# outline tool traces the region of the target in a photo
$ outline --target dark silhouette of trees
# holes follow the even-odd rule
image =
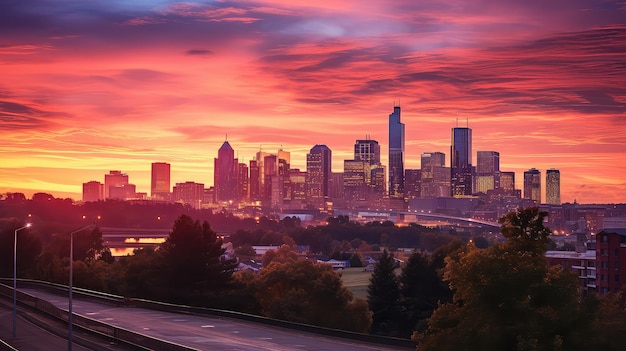
[[[232,274],[237,263],[235,259],[225,259],[223,255],[225,251],[222,247],[222,240],[218,238],[216,233],[206,221],[202,224],[186,215],[182,215],[175,221],[172,232],[158,250],[167,287],[169,287],[170,295],[176,299],[188,300],[192,301],[208,292],[216,293],[225,288],[230,281]]]
[[[384,250],[374,267],[374,271],[370,279],[370,283],[368,287],[368,300],[369,308],[372,313],[372,325],[369,331],[373,334],[393,336],[398,336],[401,322],[400,303],[399,299],[400,297],[398,279],[394,271],[396,267],[396,263],[392,254]]]
[[[36,259],[42,250],[42,243],[38,236],[32,233],[37,229],[32,228],[25,228],[19,231],[17,237],[17,266],[16,266],[18,277],[24,277],[24,272],[30,272],[36,268]],[[13,254],[15,235],[15,230],[24,226],[24,222],[19,222],[13,218],[9,220],[4,220],[0,222],[0,276],[5,277],[13,277]]]

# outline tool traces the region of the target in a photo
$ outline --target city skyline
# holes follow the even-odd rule
[[[332,171],[341,172],[344,160],[352,158],[354,141],[369,135],[381,144],[381,164],[388,165],[387,117],[394,105],[401,105],[405,133],[404,169],[420,169],[420,156],[427,152],[443,152],[450,166],[450,130],[458,117],[473,130],[472,150],[500,152],[500,169],[517,173],[515,186],[522,190],[523,172],[534,167],[543,173],[550,168],[559,169],[561,202],[598,203],[626,202],[626,86],[626,6],[622,1],[554,1],[550,2],[472,1],[460,5],[444,1],[319,2],[314,5],[299,1],[141,2],[90,2],[33,0],[0,4],[0,26],[5,34],[0,41],[0,122],[0,192],[49,192],[58,197],[81,198],[81,183],[99,180],[110,170],[123,170],[140,192],[150,193],[150,165],[154,162],[171,163],[171,184],[189,181],[213,185],[216,152],[227,134],[240,162],[248,163],[260,149],[274,154],[282,146],[291,153],[291,167],[306,170],[306,154],[314,144],[326,144],[333,152]]]

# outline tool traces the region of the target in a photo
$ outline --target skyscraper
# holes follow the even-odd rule
[[[493,151],[477,151],[477,161],[475,179],[475,192],[486,194],[488,190],[493,190],[499,188],[500,160],[499,152]]]
[[[332,151],[325,145],[318,144],[313,147],[307,155],[307,182],[306,193],[308,201],[312,204],[319,207],[323,206],[324,202],[328,200],[329,196],[329,180],[331,176],[332,168]]]
[[[170,193],[170,172],[171,168],[169,163],[160,162],[156,162],[151,164],[151,195],[152,199],[165,200],[169,199]]]
[[[354,160],[367,162],[371,165],[376,165],[380,164],[380,147],[379,142],[368,138],[364,140],[356,140],[354,147]]]
[[[472,130],[467,127],[454,127],[451,132],[451,195],[454,197],[471,196],[473,192],[472,185]]]
[[[404,198],[404,163],[405,141],[405,125],[400,122],[401,112],[400,106],[394,106],[394,111],[389,116],[389,168],[389,197],[392,198],[400,199]]]
[[[524,172],[524,188],[523,190],[525,199],[529,199],[533,201],[538,204],[541,203],[541,172],[534,168],[532,168]]]
[[[546,171],[546,204],[555,205],[561,205],[560,194],[560,171],[553,168]]]
[[[226,140],[218,151],[218,157],[214,159],[214,178],[215,198],[216,202],[233,201],[237,200],[237,184],[238,164],[237,159],[234,158],[234,150]]]
[[[512,172],[509,171],[505,172],[500,172],[500,188],[505,191],[514,191],[515,189],[515,172]]]

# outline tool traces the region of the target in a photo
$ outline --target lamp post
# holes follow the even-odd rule
[[[28,228],[33,224],[28,223],[27,224],[15,230],[14,240],[13,263],[13,338],[16,338],[16,264],[17,244],[17,235],[19,231],[23,229]]]
[[[96,222],[88,225],[74,231],[70,233],[70,252],[69,265],[70,263],[69,272],[69,295],[68,318],[68,351],[72,351],[72,328],[73,324],[72,319],[73,311],[72,313],[72,308],[73,270],[73,235],[84,230],[95,226]]]

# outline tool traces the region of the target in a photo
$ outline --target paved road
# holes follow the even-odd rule
[[[37,351],[66,350],[68,346],[67,337],[67,326],[52,320],[44,318],[40,318],[30,312],[19,309],[16,320],[16,338],[13,338],[13,307],[12,303],[0,298],[0,339],[15,348],[21,351]],[[106,341],[94,338],[89,338],[90,342],[105,349],[116,350],[132,350],[132,348],[116,345],[111,345]],[[60,333],[62,336],[56,335],[34,324],[29,320],[23,317],[29,315],[31,320],[36,319],[41,323],[45,323],[50,328]],[[72,348],[75,351],[89,351],[94,349],[84,347],[74,342]],[[86,337],[81,333],[76,331],[76,337]]]
[[[73,309],[75,313],[132,331],[201,350],[222,351],[257,351],[261,350],[284,351],[300,351],[304,350],[325,351],[381,351],[404,350],[395,346],[382,346],[357,342],[345,339],[326,337],[315,334],[268,326],[262,324],[227,318],[187,315],[136,308],[122,307],[115,307],[90,301],[73,298]],[[68,305],[67,297],[30,289],[20,289],[20,290],[46,300],[61,308],[66,310]]]

